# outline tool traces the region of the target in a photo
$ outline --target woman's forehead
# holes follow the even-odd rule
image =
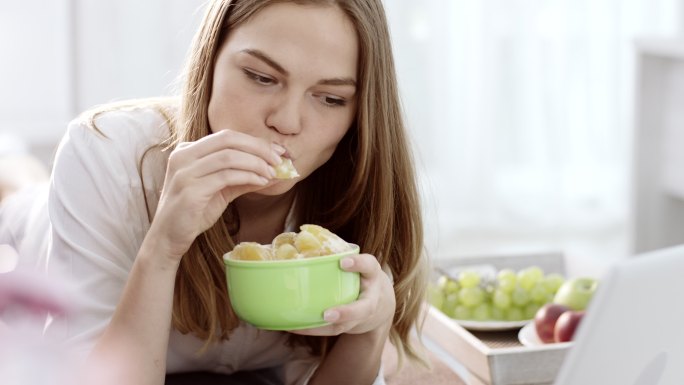
[[[249,50],[257,50],[265,53],[289,71],[314,71],[319,75],[325,77],[356,77],[358,57],[358,40],[355,28],[349,17],[338,6],[288,3],[276,3],[261,10],[229,32],[226,42],[227,48],[233,53]]]

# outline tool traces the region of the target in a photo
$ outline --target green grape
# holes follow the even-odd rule
[[[524,314],[522,309],[518,307],[512,307],[507,310],[507,320],[512,321],[520,321],[525,319]]]
[[[494,320],[501,321],[506,320],[506,311],[496,306],[492,306],[491,311],[491,318]]]
[[[484,301],[485,297],[485,293],[483,289],[478,286],[473,287],[466,287],[462,288],[459,292],[459,302],[468,307],[474,307],[478,305]]]
[[[492,298],[492,302],[495,307],[503,310],[508,309],[511,305],[511,299],[510,295],[506,292],[499,288],[494,291]]]
[[[521,286],[517,286],[513,291],[511,294],[512,305],[519,306],[521,307],[527,304],[530,300],[530,293],[522,287]]]
[[[531,290],[534,285],[544,277],[543,270],[537,266],[531,266],[526,268],[519,271],[517,275],[518,280],[518,284],[526,290]]]
[[[449,294],[456,293],[460,290],[460,286],[459,283],[454,280],[450,279],[448,279],[446,284],[444,288],[445,293]]]
[[[563,276],[556,273],[552,273],[545,276],[542,281],[550,293],[555,294],[558,290],[565,280]]]
[[[481,280],[480,274],[478,272],[470,270],[465,270],[460,272],[458,278],[459,283],[462,288],[470,288],[478,286]]]
[[[516,285],[517,279],[516,273],[510,269],[503,269],[498,272],[497,276],[498,288],[508,293],[512,292]]]
[[[447,295],[446,295],[443,302],[443,306],[440,309],[443,313],[451,317],[452,317],[456,307],[457,307],[459,303],[458,296],[457,294],[451,293]]]
[[[452,318],[457,319],[465,320],[472,319],[472,314],[471,310],[467,307],[463,305],[458,305],[454,310],[452,317]]]
[[[480,321],[485,321],[491,319],[491,305],[485,302],[478,305],[474,308],[472,313],[473,315],[473,319]]]
[[[528,305],[524,307],[523,314],[525,319],[533,319],[541,306],[540,304],[536,303],[528,303]]]
[[[530,296],[532,301],[536,303],[541,303],[541,304],[545,303],[550,294],[547,287],[544,283],[540,281],[535,284],[530,291]]]
[[[444,302],[444,298],[445,296],[441,289],[437,286],[432,283],[428,285],[428,301],[430,304],[438,309],[442,310]]]

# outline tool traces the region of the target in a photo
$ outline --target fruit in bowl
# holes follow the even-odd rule
[[[540,340],[546,343],[568,342],[572,340],[575,332],[580,322],[583,318],[586,310],[598,286],[598,280],[588,277],[581,277],[579,278],[571,278],[562,283],[555,295],[552,303],[548,303],[540,308],[535,315],[534,322],[535,330]]]
[[[241,243],[223,257],[230,301],[234,311],[241,319],[259,328],[273,330],[292,330],[317,327],[327,324],[323,319],[323,312],[331,307],[352,302],[358,298],[360,287],[360,277],[358,273],[345,271],[340,268],[339,261],[346,256],[359,253],[359,247],[343,240],[338,236],[323,227],[315,225],[302,225],[299,233],[283,233],[276,237],[270,245],[262,245],[252,242]]]
[[[534,319],[534,323],[537,334],[541,341],[545,343],[551,343],[555,342],[554,336],[554,332],[558,318],[564,313],[570,310],[568,307],[560,304],[551,303],[547,303],[538,310]]]
[[[561,285],[554,297],[553,302],[564,305],[571,309],[576,311],[585,310],[598,286],[598,282],[596,279],[588,277],[580,277],[567,280]]]
[[[460,321],[478,321],[486,322],[499,321],[518,324],[526,320],[533,319],[538,309],[553,299],[558,289],[563,285],[565,278],[557,273],[546,273],[538,266],[531,265],[516,271],[510,268],[496,269],[490,265],[480,265],[476,266],[468,266],[449,271],[438,270],[439,278],[429,286],[429,303],[450,317]]]
[[[585,314],[585,311],[576,311],[570,310],[561,314],[556,323],[554,329],[554,342],[568,342],[572,340],[579,325]]]

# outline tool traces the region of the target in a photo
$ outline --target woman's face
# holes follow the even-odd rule
[[[339,8],[333,6],[303,5],[288,3],[278,3],[262,9],[250,19],[231,31],[220,49],[216,62],[211,96],[208,110],[209,124],[214,132],[225,129],[239,131],[277,143],[284,147],[303,179],[328,160],[354,120],[356,111],[356,81],[358,54],[358,40],[353,24]],[[258,192],[269,195],[282,193],[292,188],[298,179],[272,183]]]

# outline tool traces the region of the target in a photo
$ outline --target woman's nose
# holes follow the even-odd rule
[[[276,100],[266,118],[266,125],[270,128],[277,130],[280,133],[285,135],[296,134],[300,132],[303,123],[302,102],[301,100],[295,97],[283,97],[282,99]]]

